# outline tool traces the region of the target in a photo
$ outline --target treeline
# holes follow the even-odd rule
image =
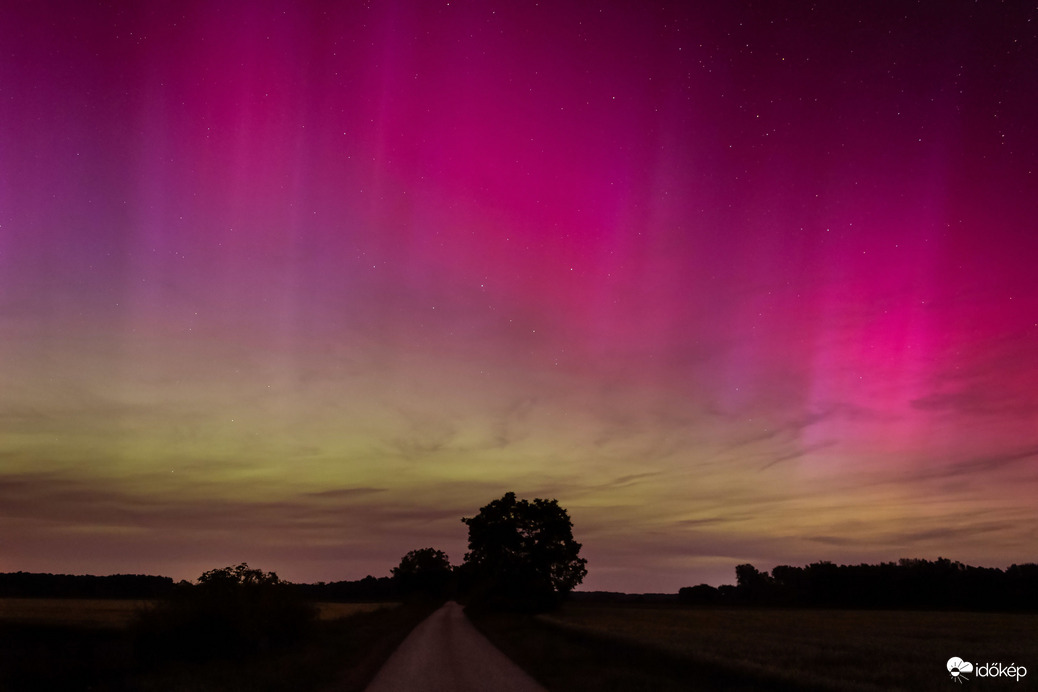
[[[169,594],[174,586],[173,580],[167,577],[144,575],[115,575],[103,576],[16,572],[12,573],[0,573],[0,597],[43,598],[94,598],[147,599],[158,598]]]
[[[716,587],[703,584],[680,589],[679,597],[683,602],[698,604],[739,604],[820,607],[975,610],[1038,610],[1038,564],[1013,565],[1007,569],[976,567],[942,558],[935,561],[909,559],[877,564],[839,565],[829,562],[813,563],[803,567],[777,566],[769,573],[745,563],[736,567],[737,585]]]
[[[381,577],[377,578],[370,575],[362,579],[351,581],[340,581],[328,583],[320,582],[313,584],[293,584],[292,588],[305,598],[314,601],[349,602],[390,602],[400,600],[401,596],[397,582],[391,577]]]
[[[605,591],[574,591],[569,594],[569,599],[576,602],[615,603],[660,604],[672,603],[679,599],[675,593],[632,593]]]
[[[169,596],[176,589],[190,589],[193,585],[183,581],[178,585],[169,577],[142,575],[113,575],[105,576],[16,572],[0,574],[0,598],[75,598],[154,599]],[[289,589],[307,600],[349,602],[392,602],[400,599],[398,584],[390,577],[374,577],[370,575],[360,580],[309,584],[285,584]]]

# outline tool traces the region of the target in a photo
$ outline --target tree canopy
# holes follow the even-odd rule
[[[317,615],[316,608],[304,601],[291,584],[281,581],[275,573],[250,568],[245,562],[237,565],[207,571],[198,578],[196,586],[183,581],[165,598],[143,613],[138,623],[139,638],[147,650],[167,655],[202,659],[223,656],[239,656],[294,642],[300,638]]]
[[[478,516],[461,519],[469,528],[469,551],[465,556],[465,568],[469,571],[476,600],[493,607],[523,610],[543,610],[557,605],[558,601],[582,581],[587,572],[585,559],[578,556],[582,545],[574,540],[569,515],[554,499],[517,500],[515,493],[509,492],[480,509]]]
[[[216,589],[225,588],[248,587],[262,587],[279,585],[281,581],[275,572],[264,572],[259,569],[250,568],[247,563],[241,563],[236,566],[214,569],[205,572],[197,579],[199,586]]]
[[[442,551],[429,547],[408,552],[401,560],[400,565],[391,570],[401,595],[408,597],[440,598],[446,595],[452,576],[452,569],[447,555]]]
[[[769,572],[757,570],[751,563],[736,566],[737,585],[715,588],[705,584],[680,589],[679,598],[690,603],[709,603],[854,608],[890,608],[1031,611],[1038,609],[1038,564],[1013,564],[1007,569],[971,566],[944,558],[933,561],[922,559],[904,559],[876,564],[838,565],[826,560],[802,566],[778,565]]]

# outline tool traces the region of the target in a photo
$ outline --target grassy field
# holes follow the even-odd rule
[[[363,613],[375,611],[382,609],[395,607],[400,604],[392,603],[346,603],[322,602],[317,604],[319,610],[318,618],[323,621],[339,619],[353,616],[359,613]]]
[[[46,625],[118,629],[129,626],[140,609],[148,607],[149,601],[110,599],[10,598],[0,598],[0,622]],[[325,621],[347,617],[363,612],[368,612],[397,605],[385,603],[345,603],[323,602],[317,604],[320,620]]]
[[[319,603],[319,618],[304,640],[284,649],[236,660],[185,661],[171,660],[143,665],[137,654],[133,623],[138,609],[148,605],[143,601],[75,599],[0,599],[0,689],[6,692],[90,689],[101,692],[150,692],[325,691],[362,691],[384,661],[418,622],[429,614],[430,608],[372,603]]]
[[[1025,665],[1029,671],[1024,681],[970,679],[969,684],[1022,690],[1038,688],[1038,614],[694,608],[652,605],[570,603],[561,612],[535,617],[484,614],[475,617],[478,626],[503,650],[552,690],[857,690],[948,690],[951,683],[944,664],[953,655],[969,661]],[[0,599],[0,690],[42,690],[65,689],[225,692],[240,690],[297,691],[362,690],[389,654],[429,611],[390,604],[319,603],[320,618],[307,640],[288,650],[238,661],[182,662],[146,669],[135,666],[131,622],[142,601],[66,599]]]
[[[137,612],[147,605],[148,601],[107,599],[16,598],[0,598],[0,622],[42,625],[112,629],[120,629],[129,626]]]
[[[944,664],[954,655],[973,662],[1017,663],[1034,672],[1013,689],[1034,688],[1038,682],[1038,615],[949,612],[723,609],[594,604],[569,604],[561,612],[536,618],[482,617],[478,623],[496,643],[552,690],[609,689],[667,689],[904,690],[947,690],[951,681]],[[981,682],[990,686],[1011,684],[1006,678]]]

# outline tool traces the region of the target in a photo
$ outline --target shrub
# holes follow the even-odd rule
[[[137,625],[138,650],[146,658],[178,657],[198,660],[241,657],[292,643],[301,637],[316,616],[316,608],[299,597],[287,582],[282,582],[274,572],[265,573],[243,564],[209,571],[199,577],[197,585],[181,582],[167,598],[140,614]]]

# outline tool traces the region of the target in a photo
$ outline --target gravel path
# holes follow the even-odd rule
[[[547,692],[540,685],[489,642],[469,621],[458,603],[448,602],[416,627],[387,661],[368,687],[366,692],[479,692],[490,690],[497,692]]]

